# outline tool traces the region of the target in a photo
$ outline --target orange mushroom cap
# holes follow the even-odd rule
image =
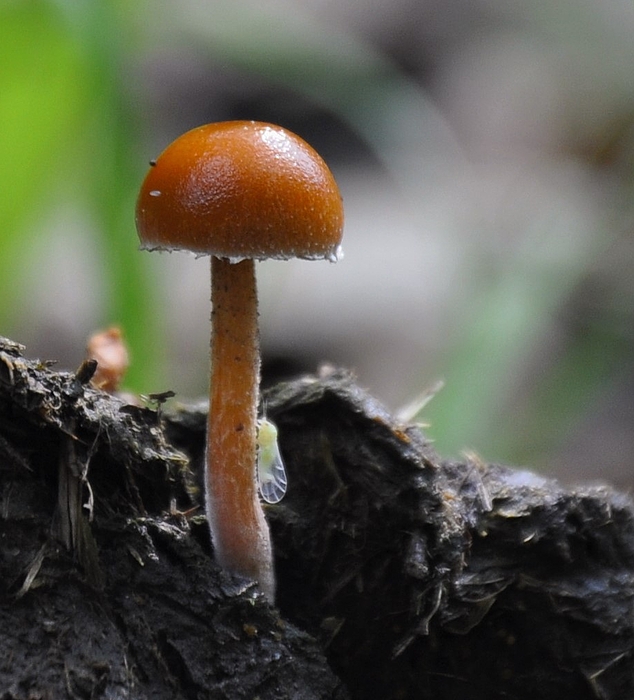
[[[248,258],[326,258],[333,261],[338,258],[343,228],[343,208],[341,196],[333,176],[321,157],[301,138],[279,126],[251,121],[230,121],[201,126],[182,135],[164,150],[150,169],[141,187],[136,209],[136,223],[142,249],[181,249],[237,260]]]

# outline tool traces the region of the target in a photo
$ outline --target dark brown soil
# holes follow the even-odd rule
[[[533,474],[471,460],[464,463],[442,463],[417,427],[399,425],[344,372],[330,370],[275,387],[266,394],[267,413],[277,424],[289,478],[289,493],[279,505],[266,507],[276,555],[279,610],[268,607],[253,584],[222,573],[214,562],[198,490],[206,406],[185,406],[172,399],[164,406],[138,407],[88,387],[89,367],[74,375],[25,358],[23,347],[5,340],[0,345],[0,700],[79,698],[359,699],[626,699],[634,696],[634,510],[629,498],[602,487],[571,490]]]

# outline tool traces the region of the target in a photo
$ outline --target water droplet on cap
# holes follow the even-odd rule
[[[327,260],[332,263],[335,263],[341,260],[344,256],[342,245],[338,245],[334,251],[327,255]]]

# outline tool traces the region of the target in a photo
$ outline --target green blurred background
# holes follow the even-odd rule
[[[336,266],[305,262],[260,264],[262,331],[266,381],[315,368],[322,359],[356,369],[361,383],[396,410],[442,377],[446,386],[421,412],[441,453],[453,457],[470,448],[488,459],[535,466],[569,479],[608,479],[622,486],[631,485],[634,443],[634,6],[621,2],[464,0],[450,4],[435,0],[338,0],[132,2],[95,0],[0,0],[0,333],[27,344],[29,353],[76,368],[90,333],[114,323],[123,329],[133,360],[126,384],[130,390],[146,393],[174,389],[183,397],[206,392],[209,321],[207,263],[187,256],[139,253],[134,226],[134,200],[148,162],[180,133],[199,124],[224,119],[255,119],[277,122],[301,134],[323,154],[338,178],[346,206],[345,260]]]

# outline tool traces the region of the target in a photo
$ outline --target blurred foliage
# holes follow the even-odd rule
[[[45,0],[19,0],[0,4],[0,124],[3,132],[0,142],[0,175],[4,192],[0,202],[0,293],[5,301],[0,308],[0,327],[10,327],[20,313],[20,305],[9,302],[28,292],[21,281],[28,278],[29,260],[38,242],[28,239],[31,225],[38,216],[45,216],[57,203],[71,197],[83,207],[94,226],[95,244],[106,279],[107,294],[103,295],[102,319],[95,319],[95,326],[115,320],[123,327],[136,355],[147,359],[131,368],[130,383],[137,386],[142,380],[157,379],[160,361],[155,340],[157,333],[146,263],[139,254],[130,229],[137,185],[145,166],[136,159],[135,115],[126,101],[123,70],[128,23],[114,11],[113,3],[97,2],[58,3]]]
[[[134,358],[127,384],[134,390],[162,387],[161,375],[165,368],[160,342],[165,326],[147,256],[139,255],[133,227],[134,200],[147,163],[140,144],[143,105],[131,98],[128,70],[144,49],[159,44],[196,46],[218,62],[286,86],[332,111],[359,134],[406,191],[415,198],[419,185],[408,176],[417,171],[422,183],[432,180],[440,159],[462,158],[453,135],[421,86],[374,46],[345,30],[322,25],[298,5],[292,13],[257,3],[216,0],[213,7],[192,2],[149,4],[94,0],[4,0],[0,5],[0,178],[4,195],[0,198],[0,295],[0,328],[13,327],[21,312],[17,299],[26,289],[35,225],[60,201],[70,198],[87,214],[105,289],[94,328],[114,322],[123,328]],[[552,265],[552,240],[544,241],[543,232],[557,223],[544,220],[502,273],[491,279],[484,265],[472,274],[481,276],[480,293],[463,312],[462,325],[453,350],[435,364],[447,386],[425,410],[441,450],[455,453],[465,445],[514,460],[530,453],[527,435],[538,433],[545,444],[555,444],[559,427],[569,425],[605,380],[611,366],[630,351],[618,335],[595,324],[577,339],[528,393],[521,426],[511,424],[505,400],[522,364],[529,361],[536,340],[548,333],[548,324],[589,270],[590,261],[612,241],[604,235],[589,238],[561,235],[556,260],[567,265]]]

